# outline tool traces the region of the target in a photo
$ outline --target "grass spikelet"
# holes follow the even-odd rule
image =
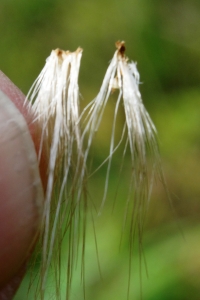
[[[125,205],[124,227],[127,222],[128,212],[132,211],[129,227],[130,233],[130,250],[129,273],[129,277],[127,297],[129,298],[129,293],[131,274],[132,258],[133,246],[136,234],[138,236],[139,252],[141,256],[143,255],[142,244],[143,229],[146,211],[151,192],[155,174],[157,172],[168,194],[162,171],[158,146],[156,138],[156,129],[149,115],[144,106],[139,89],[140,80],[140,76],[135,62],[129,62],[125,54],[125,43],[119,41],[115,44],[117,48],[107,70],[101,87],[99,93],[92,103],[87,106],[83,112],[82,118],[85,119],[86,125],[82,137],[83,141],[86,137],[86,133],[88,133],[88,138],[86,142],[85,159],[86,161],[95,134],[99,127],[107,104],[110,96],[115,90],[119,90],[114,112],[114,116],[111,135],[109,155],[102,164],[107,163],[107,170],[103,197],[99,213],[101,213],[106,199],[109,185],[109,178],[112,158],[114,153],[125,138],[125,148],[123,153],[122,162],[129,146],[131,157],[131,175],[129,192],[127,201]],[[117,117],[121,103],[124,110],[125,122],[121,137],[117,144],[115,140],[115,134]],[[151,159],[153,163],[153,172],[151,169],[151,178],[149,181],[149,163],[147,158],[149,151],[151,154]]]
[[[82,115],[87,121],[82,137],[84,139],[88,131],[89,137],[87,143],[87,147],[85,151],[85,157],[88,155],[92,142],[94,136],[100,125],[106,105],[112,92],[117,89],[119,90],[118,98],[116,103],[113,122],[109,156],[105,161],[108,161],[107,175],[106,178],[104,194],[101,207],[102,208],[106,199],[112,156],[116,149],[122,141],[125,135],[125,128],[128,133],[128,141],[127,139],[131,154],[133,183],[134,183],[135,194],[140,198],[147,189],[147,148],[150,148],[155,160],[159,157],[156,139],[156,129],[150,117],[143,104],[139,88],[140,78],[135,62],[129,62],[125,55],[125,42],[117,42],[116,45],[117,49],[112,60],[111,61],[106,73],[99,93],[92,103],[87,106]],[[125,116],[125,125],[120,141],[116,146],[114,139],[117,115],[119,110],[120,102],[124,103],[123,104]]]
[[[124,139],[125,145],[122,157],[122,162],[129,148],[131,160],[131,174],[128,198],[125,204],[125,210],[124,227],[127,221],[128,211],[131,211],[130,232],[130,257],[129,280],[130,285],[132,252],[134,239],[137,232],[139,239],[139,250],[142,255],[142,236],[147,205],[151,192],[155,168],[168,194],[162,170],[156,136],[156,129],[149,115],[144,106],[139,89],[140,77],[135,62],[129,62],[125,54],[125,42],[116,42],[117,48],[107,70],[97,97],[87,106],[79,117],[79,96],[78,79],[82,49],[78,48],[75,52],[63,51],[59,49],[53,50],[40,74],[31,89],[27,97],[30,101],[29,108],[34,114],[35,118],[41,125],[42,130],[39,154],[39,161],[44,150],[49,158],[47,171],[48,175],[45,198],[45,203],[41,241],[42,256],[41,263],[40,281],[38,288],[40,295],[40,299],[44,299],[48,273],[53,264],[55,274],[54,278],[56,295],[56,299],[61,299],[60,290],[61,245],[65,235],[67,236],[67,256],[66,274],[67,280],[66,299],[70,299],[70,292],[74,267],[79,253],[81,243],[82,263],[81,275],[84,289],[84,263],[87,204],[86,185],[86,165],[93,140],[96,132],[99,128],[110,96],[117,89],[118,94],[114,110],[114,115],[108,156],[102,164],[108,163],[103,198],[99,212],[101,213],[105,203],[109,186],[109,177],[113,155]],[[122,106],[124,110],[125,121],[119,141],[115,141],[117,117]],[[150,152],[153,163],[153,168],[151,180],[149,180],[148,152]],[[82,133],[79,127],[82,122],[85,126]],[[87,146],[83,151],[83,144]]]
[[[41,125],[42,131],[39,154],[39,160],[44,147],[47,150],[49,158],[47,174],[48,174],[45,198],[45,203],[43,219],[42,238],[42,263],[40,276],[41,280],[39,288],[41,299],[44,299],[46,285],[47,275],[53,259],[56,266],[55,277],[56,300],[60,298],[59,287],[60,281],[59,274],[60,270],[59,268],[61,245],[65,232],[69,230],[68,239],[68,266],[66,266],[68,278],[67,298],[68,300],[71,283],[71,279],[79,241],[80,227],[80,203],[76,199],[76,190],[79,180],[78,174],[83,166],[83,154],[81,142],[81,136],[78,123],[79,117],[79,97],[78,78],[82,49],[78,48],[75,52],[64,51],[59,49],[53,50],[47,59],[44,67],[31,89],[27,97],[30,101],[29,108],[34,114],[35,118]],[[84,199],[83,204],[85,210],[86,204]],[[85,229],[83,224],[83,235]]]

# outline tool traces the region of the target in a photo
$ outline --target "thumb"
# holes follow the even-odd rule
[[[36,239],[39,228],[42,213],[43,193],[35,147],[26,121],[20,110],[16,107],[22,105],[22,101],[18,99],[17,106],[13,102],[12,95],[5,92],[5,88],[1,88],[0,95],[0,299],[11,299],[20,282],[25,264]],[[10,85],[11,90],[17,88]]]

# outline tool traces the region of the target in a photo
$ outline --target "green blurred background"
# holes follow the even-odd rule
[[[80,74],[81,105],[85,106],[87,102],[93,99],[98,92],[109,62],[115,50],[114,44],[118,39],[126,41],[127,55],[130,59],[137,61],[142,83],[140,87],[144,103],[157,127],[164,172],[173,200],[173,204],[176,214],[172,212],[163,187],[159,182],[155,185],[147,216],[143,243],[148,272],[147,277],[142,258],[142,266],[140,270],[140,258],[136,243],[132,259],[133,267],[130,285],[130,299],[141,299],[141,286],[143,300],[173,300],[200,299],[200,149],[199,113],[200,95],[200,0],[194,0],[103,0],[99,1],[91,0],[74,1],[54,0],[0,0],[0,69],[26,94],[41,70],[52,49],[59,48],[74,51],[79,45],[84,49]],[[100,279],[97,263],[92,225],[90,217],[88,223],[88,232],[86,252],[86,294],[88,300],[126,299],[129,259],[128,226],[126,227],[121,245],[119,248],[128,183],[128,172],[124,171],[118,195],[116,209],[112,214],[112,208],[117,182],[117,171],[120,165],[120,155],[116,155],[113,161],[108,199],[100,217],[94,216],[102,275]],[[104,124],[96,140],[93,151],[95,164],[100,163],[107,152],[109,137],[106,130],[110,125],[110,117],[104,119]],[[101,201],[104,186],[105,168],[91,178],[90,185],[91,196],[97,204]],[[73,281],[72,299],[83,299],[79,270]],[[26,299],[29,279],[27,275],[14,300]],[[108,110],[114,107],[113,98]],[[46,299],[54,299],[50,292]],[[129,164],[128,157],[124,165]]]

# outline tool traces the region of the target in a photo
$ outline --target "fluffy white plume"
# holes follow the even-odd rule
[[[85,153],[85,160],[88,155],[95,133],[98,129],[106,106],[110,96],[113,90],[119,89],[119,95],[116,103],[111,140],[110,147],[110,151],[108,159],[108,166],[104,194],[102,205],[103,207],[107,193],[109,176],[112,156],[119,143],[116,147],[114,139],[116,123],[116,119],[118,112],[120,102],[123,102],[124,111],[126,120],[125,125],[120,142],[120,144],[125,134],[125,130],[127,127],[128,135],[128,142],[131,154],[135,193],[140,199],[146,190],[146,198],[151,188],[148,189],[147,164],[147,147],[149,147],[153,154],[156,160],[158,157],[158,150],[155,136],[156,134],[156,129],[150,117],[143,104],[139,89],[140,77],[135,63],[130,61],[130,64],[124,54],[125,50],[125,42],[117,42],[116,45],[117,49],[112,60],[111,61],[106,73],[99,93],[93,102],[86,107],[82,115],[83,119],[87,111],[86,119],[87,123],[81,139],[85,139],[86,133],[88,131],[89,136]]]
[[[41,125],[42,131],[39,158],[45,146],[49,155],[47,184],[45,196],[45,205],[43,218],[42,249],[43,253],[42,257],[41,278],[41,294],[44,294],[46,279],[55,245],[61,248],[60,241],[63,237],[61,236],[56,240],[58,231],[64,230],[71,223],[77,222],[76,215],[80,213],[75,211],[80,208],[74,199],[74,192],[79,180],[78,175],[79,169],[84,165],[80,163],[83,156],[81,142],[81,138],[78,121],[79,121],[79,94],[78,79],[82,49],[78,48],[75,52],[63,51],[59,49],[53,50],[47,59],[44,67],[31,89],[27,97],[29,101],[29,108],[34,114],[35,118]],[[78,238],[77,239],[77,232],[71,234],[71,239],[69,242],[69,248],[73,246],[73,255],[74,255]],[[73,269],[72,262],[70,262],[71,266],[68,270],[69,278]]]
[[[107,103],[112,92],[117,89],[119,92],[115,106],[109,154],[106,160],[108,164],[103,198],[101,208],[103,207],[107,195],[112,157],[115,151],[126,137],[124,156],[129,145],[131,156],[131,166],[130,195],[133,191],[134,197],[131,205],[132,207],[130,234],[130,252],[131,252],[136,224],[139,232],[139,238],[142,234],[144,217],[146,206],[151,190],[151,185],[148,180],[147,148],[152,153],[154,163],[160,167],[160,160],[156,137],[156,129],[150,117],[143,104],[139,90],[140,78],[135,62],[129,62],[125,55],[125,42],[116,42],[117,49],[105,75],[101,88],[97,96],[83,111],[79,117],[79,96],[78,79],[82,49],[78,48],[76,52],[63,51],[58,49],[53,51],[48,58],[44,67],[31,89],[27,97],[30,102],[29,107],[34,114],[35,118],[41,125],[42,130],[39,155],[39,159],[45,148],[49,157],[47,182],[41,239],[42,253],[41,281],[39,287],[41,299],[44,299],[47,275],[51,264],[52,256],[57,259],[55,276],[56,294],[57,299],[60,299],[59,290],[60,279],[59,272],[60,255],[55,251],[61,252],[61,242],[67,230],[68,234],[67,294],[65,299],[69,299],[69,294],[74,266],[77,258],[80,240],[79,236],[82,230],[82,263],[84,268],[85,227],[87,206],[87,199],[85,186],[86,168],[88,157],[94,136],[100,125]],[[121,102],[124,109],[125,122],[119,142],[116,145],[115,138],[116,123]],[[79,125],[82,121],[86,124],[82,134],[80,131]],[[83,212],[82,226],[80,226],[80,216],[82,210]],[[126,204],[127,210],[130,203],[130,196]],[[84,152],[82,144],[87,144]]]

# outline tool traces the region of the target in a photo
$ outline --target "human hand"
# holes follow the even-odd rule
[[[36,155],[39,143],[38,132],[36,129],[36,124],[32,122],[33,118],[23,104],[25,97],[17,87],[0,71],[0,300],[3,299],[7,300],[12,299],[26,271],[26,264],[31,253],[37,238],[41,221],[43,202],[44,200],[42,182],[45,187],[45,164],[42,156],[40,170],[39,169]]]

